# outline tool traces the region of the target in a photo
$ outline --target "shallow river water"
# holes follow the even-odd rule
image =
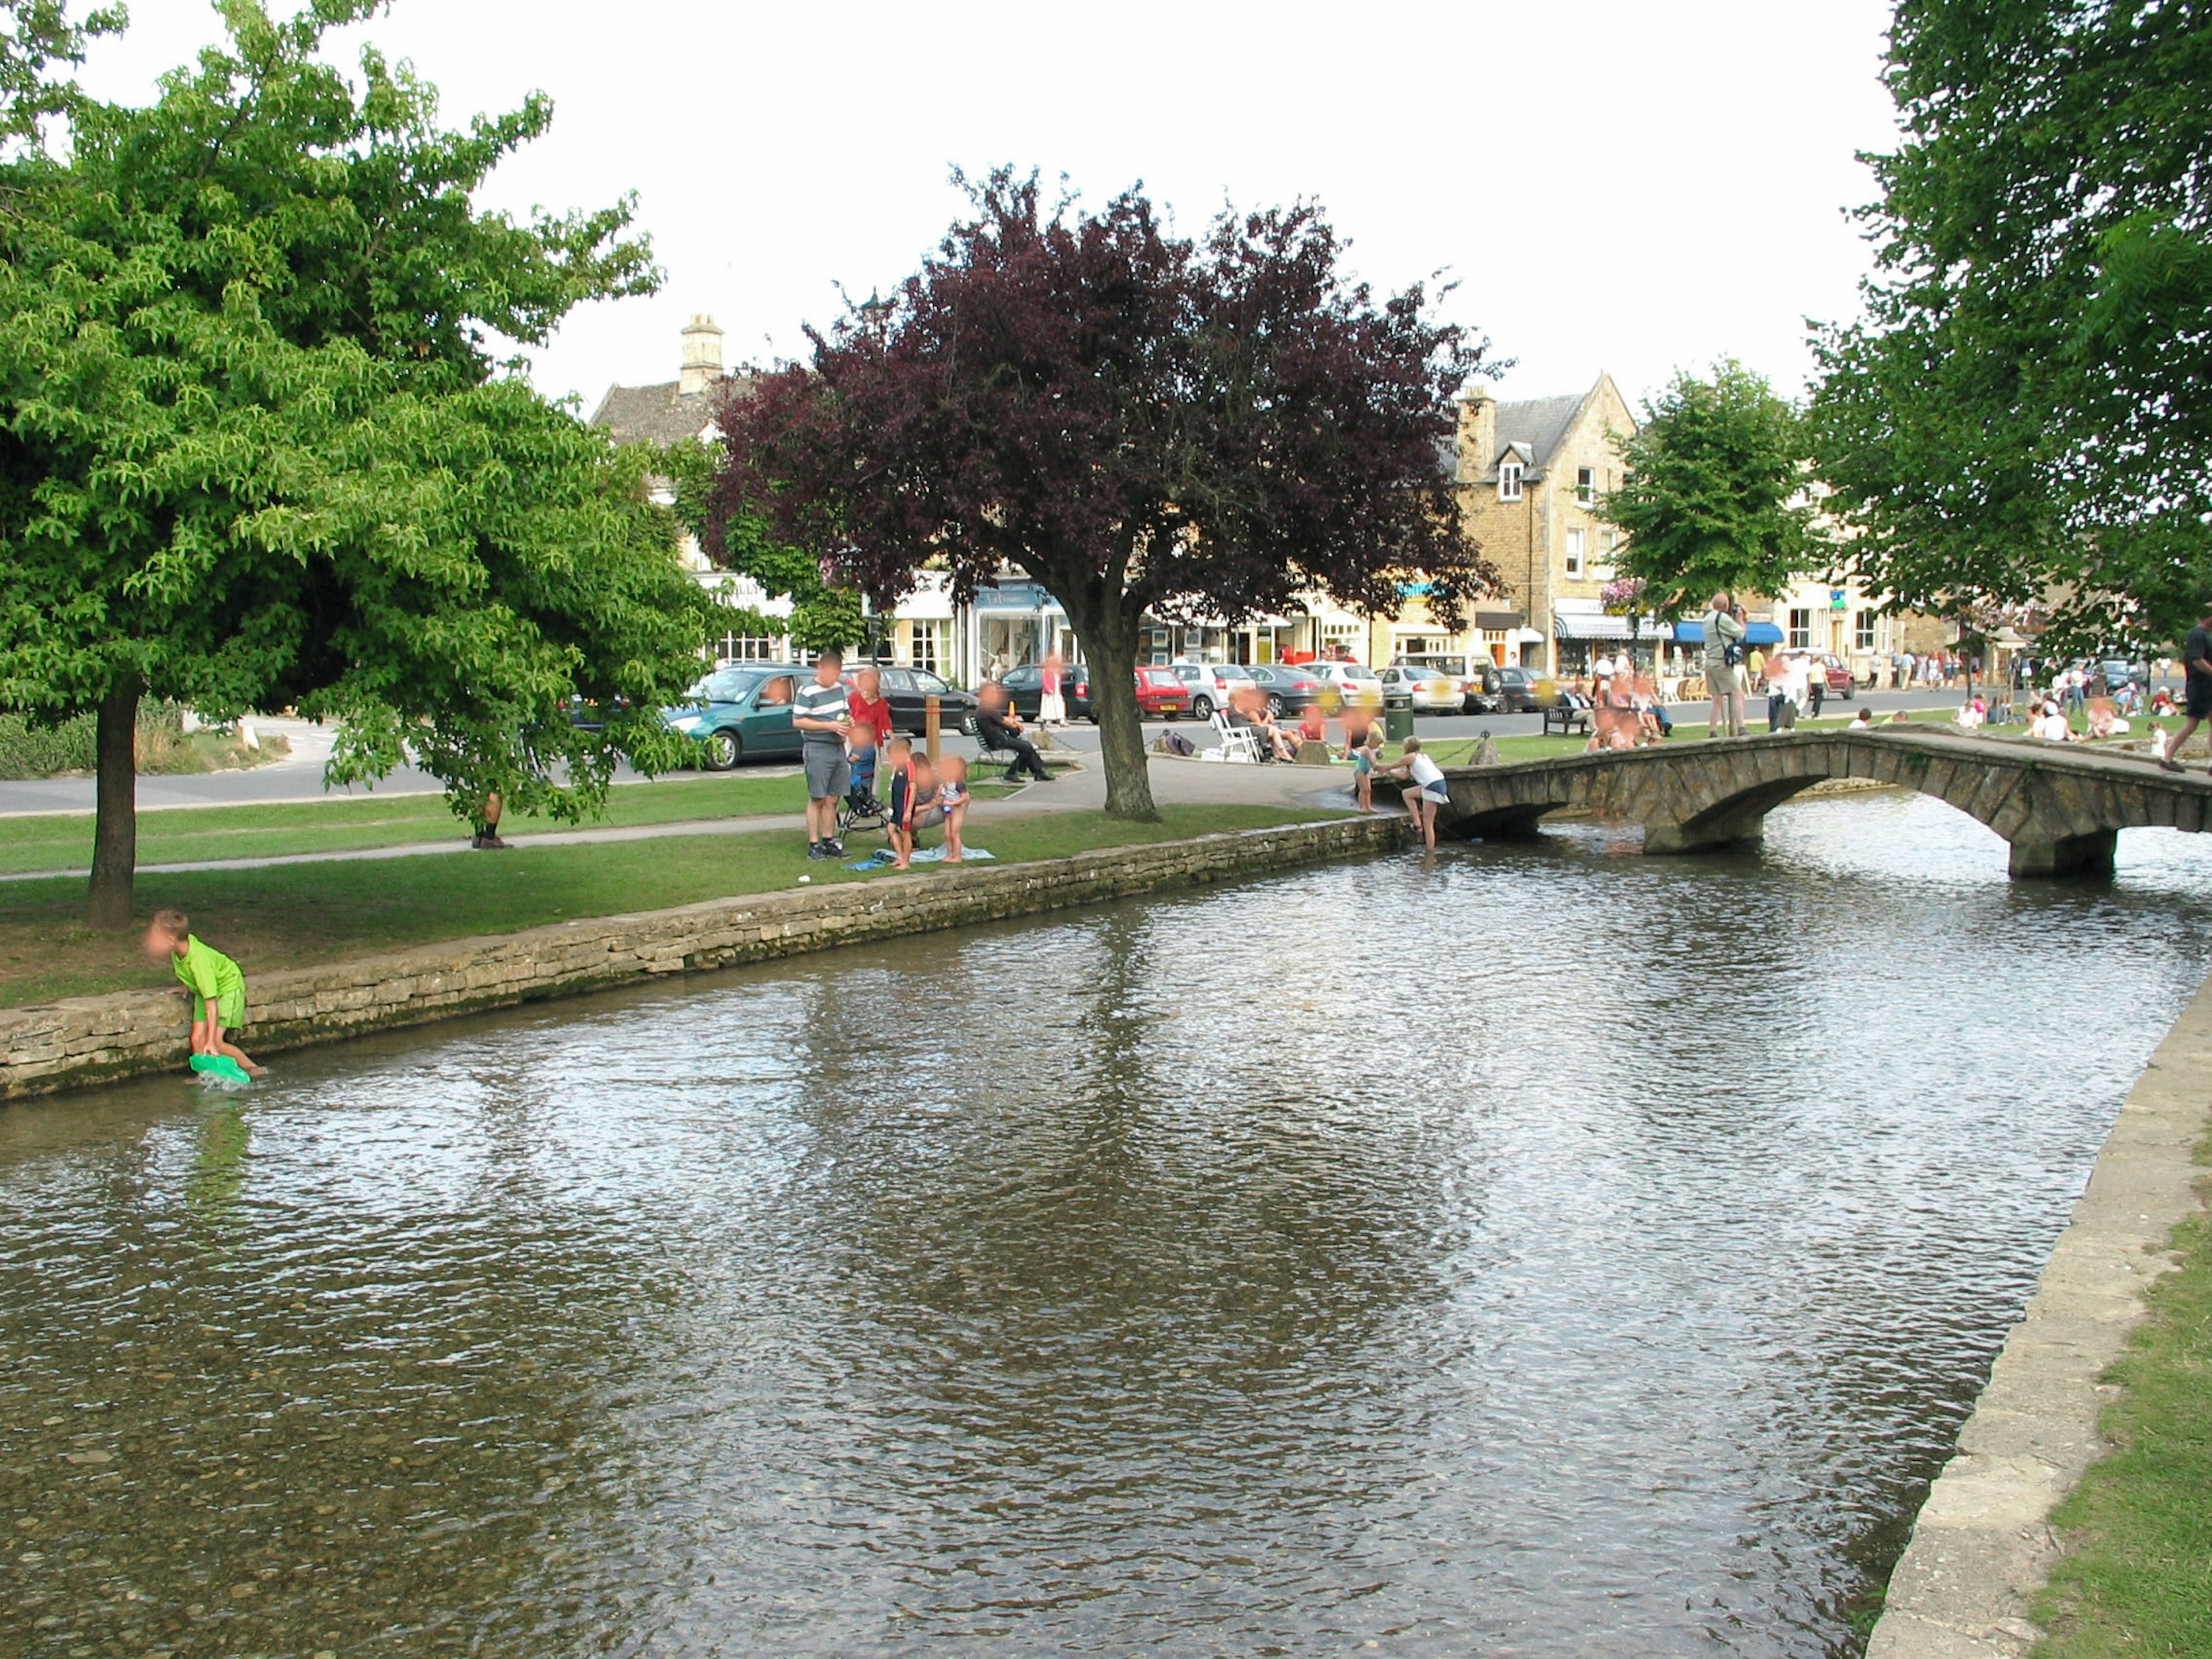
[[[2112,884],[2011,884],[1996,839],[1937,803],[1879,795],[1778,810],[1763,854],[1647,861],[1601,830],[1320,868],[1225,890],[868,949],[281,1058],[268,1087],[213,1103],[167,1079],[0,1113],[0,1653],[419,1656],[1024,1654],[1826,1655],[1856,1652],[1877,1588],[2135,1073],[2206,968],[2212,847],[2131,831]]]

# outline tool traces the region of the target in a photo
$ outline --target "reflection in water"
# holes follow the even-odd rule
[[[2203,856],[2180,837],[2128,839],[2112,885],[2011,885],[1995,837],[1935,802],[1881,796],[1778,811],[1762,858],[1624,859],[1601,831],[1332,867],[1179,900],[962,933],[291,1057],[244,1110],[201,1110],[167,1082],[0,1115],[0,1511],[27,1520],[0,1548],[15,1650],[428,1655],[1026,1652],[1829,1655],[1856,1650],[1853,1611],[1881,1579],[2136,1070],[2202,971]],[[2079,988],[2061,1023],[2018,1018],[2044,962]]]

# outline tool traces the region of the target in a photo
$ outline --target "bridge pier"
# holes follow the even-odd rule
[[[2110,876],[2114,871],[2117,830],[2105,829],[2078,836],[2041,838],[2027,836],[2011,842],[2008,871],[2013,878],[2087,875]]]

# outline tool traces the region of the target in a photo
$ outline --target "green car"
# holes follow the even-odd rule
[[[699,742],[704,749],[704,764],[709,771],[726,771],[748,757],[787,758],[799,754],[802,736],[793,726],[793,700],[802,677],[812,672],[788,665],[761,663],[735,665],[716,671],[691,687],[685,703],[662,710],[662,719],[670,728]]]

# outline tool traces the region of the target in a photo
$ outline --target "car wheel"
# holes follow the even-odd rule
[[[1267,699],[1266,706],[1267,716],[1271,721],[1279,720],[1283,711],[1282,699],[1277,696],[1271,695]]]
[[[1210,719],[1213,712],[1213,705],[1211,699],[1202,695],[1194,697],[1192,706],[1193,717],[1201,720]]]
[[[724,772],[732,769],[742,757],[742,744],[737,732],[722,727],[711,732],[704,740],[706,769],[715,772]]]
[[[1856,695],[1856,687],[1850,687],[1842,690],[1840,694],[1842,700],[1848,702],[1854,701]]]

